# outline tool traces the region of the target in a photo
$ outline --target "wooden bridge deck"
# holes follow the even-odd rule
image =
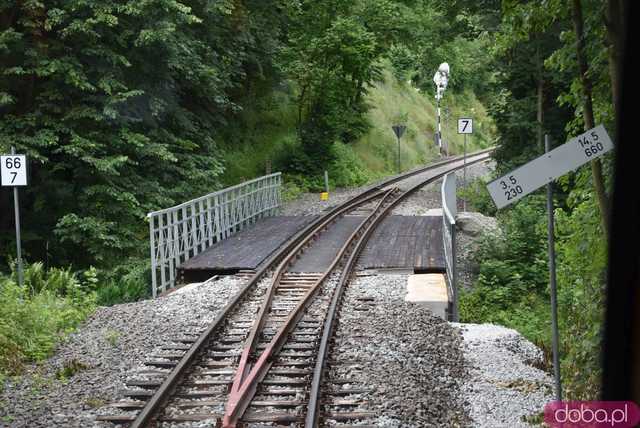
[[[372,236],[368,244],[365,248],[359,260],[360,269],[390,269],[399,268],[412,269],[416,272],[445,272],[445,261],[442,234],[442,218],[438,216],[391,216],[384,219]]]
[[[314,216],[275,216],[262,218],[252,225],[215,244],[196,256],[188,260],[178,268],[179,278],[183,278],[186,282],[203,280],[216,274],[225,273],[234,273],[240,270],[247,270],[254,269],[289,238],[315,218]]]
[[[371,238],[360,259],[360,269],[411,269],[417,272],[444,272],[445,264],[442,237],[442,221],[440,216],[390,216],[384,220]],[[255,269],[291,236],[315,218],[311,216],[277,216],[263,219],[211,247],[179,267],[180,276],[187,282],[203,280],[216,274],[234,273],[238,271]],[[319,272],[325,270],[341,245],[364,218],[357,216],[345,216],[320,237],[314,246],[309,248],[289,270],[295,272]]]

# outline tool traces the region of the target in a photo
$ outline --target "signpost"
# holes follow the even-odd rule
[[[16,257],[17,265],[18,282],[21,287],[23,284],[23,273],[21,253],[20,221],[19,208],[19,199],[18,186],[27,186],[27,164],[25,155],[19,155],[15,154],[15,150],[12,146],[11,151],[11,155],[6,155],[0,156],[0,175],[2,187],[13,187],[14,197],[14,209],[16,233],[17,259]]]
[[[599,157],[613,149],[613,143],[603,126],[600,125],[570,140],[566,143],[550,151],[549,137],[545,135],[545,154],[501,177],[489,183],[487,187],[492,198],[498,208],[502,208],[520,199],[544,185],[547,184],[548,238],[552,338],[556,400],[562,400],[562,389],[560,376],[559,355],[559,339],[557,319],[557,297],[554,230],[554,213],[551,182],[555,179],[573,170],[586,163]]]
[[[400,140],[406,129],[406,125],[394,125],[393,124],[392,129],[397,138],[398,144],[397,164],[398,166],[398,174],[402,173],[401,172],[400,144]]]
[[[556,396],[556,400],[562,400],[562,390],[560,374],[559,347],[559,337],[557,317],[557,290],[556,277],[555,254],[554,210],[552,186],[549,182],[547,185],[547,204],[548,226],[548,253],[549,267],[550,289],[551,317],[552,331],[552,347]],[[545,151],[547,154],[550,150],[550,143],[549,136],[545,134]]]
[[[459,118],[458,121],[458,134],[464,134],[464,153],[463,184],[463,188],[466,189],[467,184],[466,177],[466,173],[467,143],[467,134],[473,134],[473,118]],[[466,197],[463,200],[463,211],[466,211]]]

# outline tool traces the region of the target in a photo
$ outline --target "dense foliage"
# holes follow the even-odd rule
[[[447,40],[444,3],[426,0],[326,1],[249,0],[193,1],[99,1],[58,0],[47,2],[0,3],[0,53],[3,71],[0,80],[0,151],[8,152],[10,145],[30,157],[30,185],[21,195],[26,258],[56,266],[99,267],[106,282],[121,276],[112,270],[145,257],[145,213],[218,188],[225,163],[220,148],[236,153],[234,142],[248,135],[241,130],[252,127],[254,133],[269,132],[274,123],[287,122],[296,128],[295,138],[287,147],[276,141],[285,157],[273,160],[286,171],[302,175],[318,172],[330,164],[339,184],[358,184],[370,178],[339,144],[351,144],[370,130],[365,94],[382,75],[382,59],[392,58],[397,66],[399,51],[411,58]],[[417,63],[398,65],[396,72],[410,78],[425,66],[434,70],[447,48],[466,43],[451,41]],[[12,211],[0,210],[0,246],[5,254],[13,253]],[[474,64],[459,65],[458,76],[473,76]],[[1,191],[0,200],[3,207],[11,204],[11,192]],[[337,164],[338,154],[348,156]],[[266,114],[281,109],[282,115]]]
[[[500,17],[499,31],[495,35],[494,59],[500,62],[498,78],[501,89],[494,98],[491,109],[498,127],[497,174],[508,171],[543,152],[542,133],[550,134],[554,146],[598,123],[603,123],[611,136],[615,137],[615,115],[612,101],[616,98],[618,45],[612,35],[623,30],[612,27],[618,21],[611,15],[615,1],[601,2],[587,0],[568,3],[559,1],[537,2],[503,1],[500,8],[489,8],[483,13]],[[608,154],[601,162],[594,162],[562,178],[555,188],[559,310],[561,342],[561,369],[566,397],[573,399],[597,399],[600,380],[601,333],[604,304],[607,234],[607,202],[611,178],[611,159]],[[518,329],[550,353],[549,297],[546,242],[546,210],[539,195],[534,195],[499,213],[498,218],[504,234],[484,241],[478,256],[480,275],[474,288],[462,295],[461,312],[464,319],[477,322],[498,322]],[[483,186],[475,186],[476,206],[494,214]]]

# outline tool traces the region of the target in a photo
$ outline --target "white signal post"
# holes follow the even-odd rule
[[[442,141],[441,118],[440,105],[440,101],[447,86],[450,72],[450,68],[447,62],[440,64],[438,69],[434,75],[433,80],[436,86],[436,93],[435,97],[437,102],[437,141],[439,148],[442,153],[443,146]],[[448,154],[448,146],[447,149],[447,156]]]
[[[545,154],[501,177],[489,183],[487,187],[492,198],[499,209],[513,203],[546,184],[547,190],[548,242],[552,341],[555,384],[555,400],[562,400],[562,388],[560,375],[559,338],[557,318],[557,294],[556,277],[553,204],[551,184],[553,180],[606,153],[613,149],[613,144],[603,125],[600,125],[572,139],[551,151],[549,137],[545,135]]]
[[[20,222],[19,203],[19,199],[18,186],[27,186],[27,160],[25,155],[15,154],[15,148],[11,147],[11,155],[6,155],[0,156],[0,175],[2,187],[13,187],[14,199],[14,208],[16,235],[16,246],[17,252],[16,256],[18,280],[19,285],[23,286],[23,270],[21,252]]]
[[[464,156],[463,181],[463,188],[466,189],[467,183],[466,176],[467,172],[466,170],[467,148],[467,134],[473,134],[473,118],[459,118],[458,121],[458,134],[463,134],[464,138]],[[463,211],[466,211],[466,198],[463,198]]]

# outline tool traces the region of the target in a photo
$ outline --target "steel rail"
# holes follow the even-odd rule
[[[344,213],[360,205],[378,197],[385,192],[379,189],[373,189],[376,191],[368,193],[366,197],[360,199],[356,202],[349,201],[341,206],[339,210],[332,211],[331,214],[322,218],[322,222],[313,229],[306,238],[300,242],[286,254],[274,272],[273,277],[266,294],[265,301],[261,307],[255,322],[245,343],[247,343],[243,349],[236,374],[230,390],[230,400],[236,397],[244,381],[248,366],[249,357],[254,350],[257,343],[258,335],[264,325],[276,288],[288,266],[292,260],[296,257],[306,244],[310,241],[322,230]],[[233,414],[237,412],[234,405],[234,409]],[[244,395],[244,391],[239,394]]]
[[[369,191],[372,189],[385,187],[411,177],[448,164],[464,159],[464,155],[458,155],[460,156],[453,157],[427,165],[427,166],[417,168],[413,170],[389,178],[376,183],[366,190],[364,191]],[[494,151],[496,147],[490,147],[490,148],[467,154],[467,159],[480,155]]]
[[[282,247],[270,256],[256,272],[244,287],[239,290],[224,307],[218,315],[193,344],[154,393],[130,424],[130,428],[139,428],[148,426],[158,412],[163,406],[184,377],[189,368],[195,359],[210,341],[215,333],[222,325],[231,312],[238,306],[249,291],[256,286],[265,274],[277,264],[303,240],[311,234],[318,224],[322,223],[325,218],[348,207],[352,207],[374,194],[381,192],[382,188],[407,178],[460,160],[463,157],[459,156],[454,158],[438,162],[382,181],[365,190],[351,199],[333,208],[325,215],[313,221],[284,243]],[[495,148],[490,148],[466,156],[468,157],[490,152]]]
[[[367,224],[375,218],[385,202],[396,189],[390,189],[384,193],[371,214],[367,216],[351,234],[340,248],[329,267],[323,273],[321,277],[317,279],[289,315],[255,363],[245,378],[245,372],[248,368],[248,357],[255,344],[250,342],[245,346],[244,359],[238,368],[233,388],[229,396],[228,403],[223,422],[223,427],[228,428],[235,427],[255,394],[257,385],[266,375],[271,366],[270,356],[278,353],[284,344],[288,335],[295,327],[321,286],[342,260],[347,250],[365,228]],[[256,327],[262,328],[266,321],[267,311],[271,304],[273,295],[290,260],[286,260],[281,263],[278,274],[274,276],[270,288],[269,293],[264,302],[259,317],[254,324],[254,332]],[[295,257],[298,251],[293,251],[290,258]]]
[[[266,295],[265,301],[261,307],[259,312],[257,318],[247,339],[240,360],[237,372],[232,385],[231,392],[237,391],[244,380],[249,355],[253,352],[258,338],[258,334],[263,328],[266,314],[271,303],[277,286],[289,265],[310,240],[341,215],[357,206],[370,201],[380,196],[384,191],[378,190],[354,203],[348,203],[344,205],[338,210],[323,218],[321,223],[316,226],[305,239],[304,239],[286,254],[276,269],[274,273]]]
[[[312,380],[305,422],[305,428],[313,428],[318,426],[319,418],[319,408],[322,380],[329,352],[330,342],[335,326],[340,302],[347,284],[355,268],[359,256],[375,229],[381,221],[385,219],[392,210],[396,206],[403,200],[422,187],[435,181],[449,173],[465,167],[461,165],[438,174],[408,189],[383,210],[367,228],[358,241],[342,271],[340,278],[333,295],[325,320]],[[489,156],[488,155],[466,162],[469,165],[486,160]],[[473,157],[485,155],[482,153]]]
[[[256,286],[263,276],[303,241],[312,236],[314,230],[327,219],[378,196],[383,191],[377,188],[372,188],[334,208],[328,213],[309,224],[288,241],[283,248],[272,255],[241,290],[227,303],[221,312],[180,360],[165,380],[161,384],[130,425],[131,428],[139,428],[147,426],[161,407],[162,407],[181,380],[196,357],[211,339],[215,331],[221,327],[228,316],[240,303],[249,290]]]

